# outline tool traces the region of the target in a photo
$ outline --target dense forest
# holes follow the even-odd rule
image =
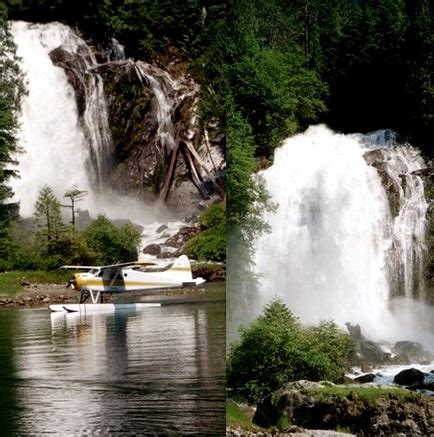
[[[216,1],[98,0],[72,2],[65,0],[8,0],[1,6],[2,32],[7,32],[7,19],[19,19],[39,22],[60,21],[75,26],[96,45],[103,47],[114,37],[125,46],[126,56],[145,59],[162,65],[175,57],[187,62],[190,72],[202,86],[202,117],[218,118],[226,126],[228,171],[227,176],[228,226],[237,245],[242,239],[247,244],[255,233],[264,230],[259,218],[262,204],[266,204],[266,194],[249,176],[259,168],[263,159],[271,159],[273,151],[282,139],[304,129],[311,123],[326,123],[335,130],[346,132],[364,132],[386,127],[396,130],[403,140],[408,140],[430,155],[433,130],[433,88],[432,81],[434,42],[433,3],[427,0],[295,0],[290,2],[249,0]],[[5,167],[13,149],[14,114],[18,106],[17,96],[22,91],[8,71],[11,67],[2,62],[2,90],[12,79],[16,92],[2,93],[1,129],[8,132],[8,139],[2,139],[1,165]],[[3,188],[1,201],[4,205],[11,194],[5,188],[10,174],[5,172],[0,182]],[[6,50],[13,51],[13,45],[5,44]],[[242,224],[245,231],[237,231]]]
[[[222,67],[227,81],[228,137],[228,188],[230,240],[234,247],[244,246],[248,253],[252,235],[264,229],[260,221],[260,211],[266,197],[260,187],[250,180],[248,169],[252,172],[261,167],[262,162],[272,158],[274,148],[285,138],[305,129],[309,124],[323,123],[340,132],[366,132],[383,128],[390,128],[398,132],[401,141],[408,141],[422,149],[428,157],[432,157],[433,117],[434,90],[432,82],[434,43],[433,3],[426,0],[335,0],[327,1],[305,0],[286,2],[237,0],[230,3],[228,9],[228,29],[226,57]],[[241,256],[229,247],[229,256],[234,253],[234,262]],[[248,229],[240,230],[239,224],[248,225]]]

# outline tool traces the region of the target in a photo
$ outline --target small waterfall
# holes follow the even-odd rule
[[[383,150],[386,173],[393,182],[393,187],[398,194],[399,211],[392,223],[394,248],[391,252],[391,259],[392,263],[391,274],[394,278],[393,285],[397,288],[395,294],[404,296],[408,298],[425,298],[424,263],[426,252],[426,220],[428,205],[425,198],[423,181],[420,176],[412,174],[416,170],[427,167],[418,150],[408,147],[390,147]]]
[[[198,94],[198,86],[191,89],[182,86],[180,82],[173,80],[167,72],[144,62],[139,61],[134,63],[136,71],[139,77],[143,78],[147,81],[155,96],[157,106],[158,134],[159,140],[161,145],[168,155],[175,147],[176,139],[175,127],[173,119],[176,109],[182,102],[186,98]],[[191,126],[187,126],[191,131],[194,127],[195,121],[195,117],[191,117],[190,122]],[[191,112],[196,113],[197,98],[195,104]]]
[[[423,279],[423,259],[425,248],[425,218],[427,206],[424,196],[422,179],[411,172],[426,166],[417,150],[406,146],[387,146],[388,142],[380,149],[372,141],[376,136],[365,137],[335,134],[324,126],[317,126],[287,140],[276,151],[273,165],[261,173],[267,188],[278,208],[264,218],[271,225],[272,232],[256,240],[256,269],[260,277],[259,292],[261,300],[257,313],[275,295],[283,296],[289,306],[304,322],[311,323],[326,319],[333,319],[342,326],[345,322],[358,323],[370,337],[395,339],[420,338],[424,322],[428,334],[429,320],[422,321],[407,311],[405,317],[397,317],[392,307],[393,296],[422,297]],[[376,164],[369,165],[369,153],[376,154]],[[396,203],[395,212],[392,204],[394,199]]]
[[[148,82],[156,98],[157,107],[158,135],[161,145],[168,154],[175,148],[175,130],[172,118],[175,105],[175,101],[173,97],[173,91],[175,88],[175,83],[168,74],[164,77],[160,75],[160,82],[157,78],[154,70],[151,75],[152,66],[142,62],[135,63],[135,66],[139,77],[144,77]],[[164,92],[162,86],[166,88]]]

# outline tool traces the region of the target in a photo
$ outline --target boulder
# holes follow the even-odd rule
[[[396,342],[392,350],[394,354],[408,357],[410,361],[418,362],[426,359],[427,354],[420,343],[411,341],[400,341]]]
[[[402,394],[398,392],[394,395],[393,390],[386,390],[379,395],[374,403],[370,395],[350,387],[345,395],[342,387],[338,387],[335,393],[328,387],[323,390],[319,387],[292,389],[288,385],[263,398],[258,404],[256,412],[253,418],[254,423],[266,428],[277,427],[281,431],[288,431],[291,425],[310,430],[315,429],[328,430],[345,429],[358,435],[387,436],[410,435],[429,435],[430,426],[429,419],[430,415],[429,406],[422,396],[415,395],[410,402],[402,402]],[[376,393],[380,389],[373,387],[369,389]]]
[[[349,332],[351,339],[354,344],[354,350],[358,359],[353,363],[359,365],[380,364],[384,364],[388,362],[390,358],[390,354],[383,351],[380,346],[376,343],[367,339],[362,333],[360,325],[352,325],[349,323],[345,323],[346,326]]]
[[[156,233],[160,233],[167,229],[169,227],[165,224],[164,224],[159,227],[158,228],[156,231]]]
[[[361,340],[356,342],[355,349],[359,356],[361,358],[365,361],[375,364],[383,364],[388,362],[390,358],[390,354],[383,351],[375,342],[365,340]]]
[[[392,364],[399,365],[405,365],[410,364],[410,360],[405,354],[403,355],[396,355],[390,359],[390,363]]]
[[[394,378],[394,382],[397,384],[407,386],[413,386],[417,384],[422,384],[424,380],[424,373],[419,370],[414,368],[405,369],[398,373]]]
[[[161,254],[161,249],[160,245],[156,244],[149,244],[143,249],[143,253],[146,254],[155,255],[157,256]]]
[[[278,390],[263,398],[258,404],[257,409],[253,418],[253,422],[258,425],[267,428],[272,426],[276,426],[279,422],[282,423],[282,417],[287,418],[287,423],[291,423],[291,419],[295,409],[302,407],[306,408],[313,407],[314,401],[312,397],[304,394],[297,390],[292,390],[284,389],[282,390]]]
[[[186,242],[200,231],[200,227],[196,226],[187,226],[181,228],[176,234],[166,240],[164,244],[170,247],[181,248]]]
[[[376,375],[372,373],[369,373],[362,375],[355,378],[354,381],[354,382],[362,384],[367,383],[373,382],[375,380],[376,376]]]

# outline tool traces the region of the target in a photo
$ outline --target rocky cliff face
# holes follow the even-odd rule
[[[399,225],[405,227],[409,240],[407,257],[413,260],[414,289],[420,289],[416,296],[430,304],[434,304],[434,170],[432,163],[424,161],[418,150],[410,147],[402,147],[401,150],[407,152],[399,152],[400,148],[395,148],[376,149],[366,152],[364,156],[367,163],[377,169],[388,198],[391,217],[390,229]],[[403,280],[400,276],[394,280],[394,295],[403,294],[399,291]],[[393,251],[397,249],[397,244],[392,244],[390,262],[394,262]],[[414,230],[409,224],[413,219]],[[417,240],[421,241],[418,245],[412,244]]]
[[[103,62],[107,57],[105,52],[95,56],[86,52],[87,47],[83,48],[83,53],[72,53],[60,46],[51,52],[50,56],[54,64],[64,69],[70,83],[75,91],[79,116],[84,120],[91,96],[88,90],[89,79],[102,80],[107,110],[110,139],[107,153],[109,157],[104,164],[102,182],[123,193],[134,193],[145,199],[158,197],[173,208],[190,214],[223,195],[222,175],[225,167],[224,146],[224,136],[219,122],[205,124],[199,117],[199,85],[185,73],[185,66],[167,69],[172,73],[144,62],[125,59]]]

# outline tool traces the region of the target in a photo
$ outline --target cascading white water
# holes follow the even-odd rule
[[[263,236],[256,241],[256,269],[260,277],[259,289],[260,301],[256,313],[275,295],[282,296],[293,312],[305,322],[310,323],[332,318],[343,327],[345,322],[358,323],[367,335],[374,339],[422,339],[423,322],[407,312],[398,317],[391,306],[391,296],[397,294],[392,277],[399,270],[407,297],[412,295],[415,284],[421,284],[423,251],[425,246],[425,216],[427,205],[424,197],[422,180],[411,172],[426,165],[416,150],[408,147],[387,147],[379,152],[383,157],[385,174],[399,187],[399,214],[393,215],[380,172],[366,162],[364,155],[369,149],[360,136],[347,136],[334,133],[324,126],[314,126],[304,133],[286,140],[276,152],[273,165],[261,173],[273,201],[278,205],[276,212],[267,214],[265,218],[271,227],[271,233]],[[432,322],[426,321],[426,331]]]
[[[74,92],[62,68],[54,67],[48,53],[69,40],[70,29],[58,23],[44,25],[14,22],[11,29],[17,48],[17,54],[22,58],[21,67],[26,76],[28,94],[23,100],[20,122],[20,145],[24,152],[18,157],[20,178],[12,181],[16,199],[20,201],[20,214],[26,217],[31,215],[40,190],[46,184],[55,188],[57,196],[63,196],[64,191],[76,183],[82,189],[90,190],[90,182],[84,165],[89,159],[89,151],[86,145],[86,139],[78,121]]]
[[[104,177],[109,169],[111,158],[111,138],[108,120],[107,108],[102,79],[91,67],[97,62],[91,48],[68,27],[60,23],[34,24],[23,22],[12,22],[11,30],[17,47],[17,53],[21,58],[21,67],[26,76],[28,95],[24,97],[22,111],[20,115],[20,145],[24,152],[18,155],[20,178],[13,181],[12,186],[16,200],[20,201],[20,214],[25,217],[31,216],[40,190],[46,184],[53,188],[57,197],[61,200],[65,192],[75,184],[81,189],[88,190],[88,194],[80,205],[81,208],[91,210],[92,214],[103,213],[112,218],[127,218],[136,222],[145,224],[160,217],[160,206],[151,207],[127,196],[121,196],[104,187]],[[53,64],[49,53],[58,48],[79,58],[82,69],[73,72],[82,83],[85,105],[81,120],[78,111],[75,91],[69,82],[64,69]]]
[[[142,62],[135,63],[139,76],[146,78],[156,98],[157,107],[158,133],[162,147],[168,152],[174,149],[175,145],[175,138],[174,125],[172,121],[172,117],[175,106],[175,102],[173,98],[170,98],[168,92],[163,92],[162,85],[168,83],[174,88],[174,83],[167,74],[166,80],[161,83],[151,74],[147,71],[153,66]]]
[[[395,276],[394,284],[403,295],[408,298],[421,297],[422,301],[426,297],[423,271],[424,265],[424,257],[426,253],[426,218],[428,206],[425,198],[423,182],[420,177],[411,173],[427,166],[417,150],[410,147],[387,148],[383,151],[386,173],[393,182],[393,188],[399,193],[399,212],[392,223],[394,247],[391,256],[393,264],[391,274]]]

